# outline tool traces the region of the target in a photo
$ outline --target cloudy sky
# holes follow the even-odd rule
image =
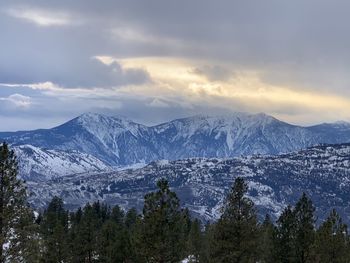
[[[42,0],[1,0],[0,5],[0,131],[51,127],[85,112],[97,112],[113,115],[121,115],[146,124],[152,124],[176,118],[202,113],[214,115],[240,111],[256,113],[263,112],[292,123],[305,125],[341,120],[350,121],[350,1],[331,0],[264,0],[230,0],[226,1],[192,0],[165,1],[161,0],[128,1],[106,0],[62,0],[58,1]]]

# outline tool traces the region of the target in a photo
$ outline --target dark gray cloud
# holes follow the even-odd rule
[[[109,34],[105,32],[110,29],[95,25],[83,14],[70,10],[61,9],[55,11],[54,6],[46,10],[45,7],[27,1],[21,5],[15,5],[15,1],[9,5],[0,6],[1,18],[0,31],[4,40],[0,42],[0,83],[36,83],[49,81],[64,87],[95,87],[118,86],[130,84],[140,84],[149,81],[148,73],[141,69],[123,69],[121,65],[115,62],[111,65],[105,65],[92,57],[101,54],[111,54],[113,43]],[[72,18],[64,26],[58,25],[41,26],[30,20],[11,16],[17,12],[22,12],[22,10],[33,10],[30,14],[35,21],[35,16],[41,17],[46,11],[55,16],[55,12],[64,12]],[[118,49],[118,44],[114,43],[114,50]],[[79,23],[73,19],[82,20]],[[47,17],[56,21],[54,17]]]
[[[114,61],[111,65],[106,65],[95,59],[82,59],[78,62],[73,62],[64,66],[60,65],[50,65],[51,70],[42,64],[33,65],[32,67],[28,68],[24,65],[20,65],[15,68],[10,68],[4,64],[4,68],[0,67],[0,83],[22,83],[26,84],[30,83],[53,82],[53,83],[63,87],[73,88],[82,87],[86,88],[97,87],[105,88],[132,84],[134,85],[143,84],[151,80],[147,72],[141,69],[123,69],[121,65]]]
[[[62,83],[86,85],[91,82],[91,86],[97,84],[124,83],[124,81],[111,81],[107,67],[104,72],[88,58],[100,54],[113,55],[117,57],[156,56],[175,56],[230,61],[239,67],[261,69],[266,75],[266,81],[286,83],[290,82],[290,78],[302,86],[308,75],[319,75],[316,86],[322,88],[329,79],[339,78],[332,88],[347,94],[349,80],[345,73],[334,69],[350,68],[350,33],[348,13],[350,2],[344,1],[309,0],[283,1],[274,0],[262,1],[162,1],[158,0],[146,1],[67,1],[16,1],[3,1],[0,7],[5,13],[7,9],[26,8],[39,9],[55,12],[65,13],[70,16],[72,25],[49,27],[36,27],[26,21],[6,15],[1,16],[1,30],[4,41],[0,44],[1,50],[6,50],[1,56],[1,79],[11,81],[53,79]],[[111,34],[113,30],[130,30],[138,39],[124,38]],[[99,72],[93,80],[85,77],[92,75],[95,70]],[[136,83],[141,79],[138,75]],[[286,71],[290,77],[286,78]]]
[[[154,0],[145,1],[133,0],[126,1],[112,0],[60,0],[3,0],[0,4],[0,83],[10,83],[26,84],[42,82],[51,82],[64,88],[108,88],[143,84],[153,82],[145,68],[125,68],[118,59],[146,57],[172,57],[204,62],[193,69],[195,73],[206,76],[209,81],[223,81],[236,76],[231,71],[257,71],[265,83],[276,85],[286,85],[298,90],[306,90],[317,93],[323,92],[345,97],[350,95],[350,52],[349,1],[307,0],[284,1],[278,0],[257,1],[249,0],[217,0],[170,1]],[[193,106],[195,110],[162,98],[115,98],[115,107],[104,98],[93,103],[85,98],[62,102],[62,98],[49,96],[43,91],[29,89],[23,86],[12,87],[0,86],[0,96],[3,100],[0,115],[9,122],[10,115],[14,121],[11,129],[16,129],[30,115],[39,126],[46,126],[87,110],[109,111],[124,114],[146,122],[191,114],[200,111],[215,111],[215,106],[202,104]],[[28,107],[12,108],[10,96],[15,94],[29,97],[31,103]],[[274,108],[270,111],[294,114],[299,106],[287,105],[284,107]],[[95,60],[94,56],[110,56],[118,58],[113,64],[107,65]],[[250,110],[249,106],[237,100],[237,110]],[[70,114],[69,107],[75,108]],[[105,102],[110,106],[103,108]],[[21,99],[15,96],[11,99]]]

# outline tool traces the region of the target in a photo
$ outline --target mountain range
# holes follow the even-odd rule
[[[341,122],[304,127],[288,124],[265,114],[258,114],[236,113],[224,116],[196,116],[175,120],[152,126],[148,126],[137,123],[125,118],[112,117],[93,113],[87,113],[51,129],[42,129],[30,131],[6,132],[0,132],[0,139],[11,144],[18,154],[21,168],[21,176],[27,180],[45,180],[74,173],[87,172],[99,172],[119,167],[142,163],[146,164],[156,160],[176,160],[194,157],[217,158],[230,158],[240,156],[249,156],[257,154],[274,155],[300,150],[317,144],[333,144],[350,142],[350,123]]]

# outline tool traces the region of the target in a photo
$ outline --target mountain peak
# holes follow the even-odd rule
[[[247,127],[252,126],[262,126],[274,122],[278,122],[282,123],[282,122],[271,116],[264,113],[253,114],[242,112],[233,112],[235,113],[230,113],[219,115],[196,115],[191,117],[179,119],[166,123],[167,124],[172,123],[176,124],[177,123],[183,125],[192,125],[202,127],[203,125],[212,127],[219,126],[243,126]],[[161,127],[162,125],[158,125]]]
[[[130,131],[133,135],[137,134],[139,129],[142,125],[135,123],[127,118],[118,116],[118,117],[113,116],[109,116],[97,113],[93,113],[89,112],[81,115],[75,119],[79,125],[85,128],[89,132],[97,137],[102,140],[107,137],[111,139],[120,134],[124,132]]]
[[[112,116],[98,113],[92,112],[88,112],[82,114],[75,119],[79,120],[92,121],[94,122],[103,121],[109,120],[110,121],[121,121],[126,122],[133,123],[133,121],[123,116]]]

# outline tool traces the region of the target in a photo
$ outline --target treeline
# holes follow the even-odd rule
[[[0,200],[0,225],[1,229],[0,244],[1,251],[0,262],[40,262],[51,263],[75,262],[79,263],[92,262],[157,263],[180,262],[186,258],[190,262],[213,263],[239,262],[246,263],[310,263],[350,263],[350,245],[347,227],[335,210],[331,211],[327,219],[316,228],[315,209],[310,199],[304,193],[295,205],[286,207],[275,223],[268,215],[263,221],[259,222],[254,204],[246,195],[248,188],[243,178],[237,178],[223,203],[221,215],[217,222],[204,224],[192,217],[187,209],[181,207],[179,198],[170,189],[167,180],[157,181],[157,190],[145,195],[143,211],[139,213],[134,209],[125,211],[118,206],[111,207],[98,201],[72,212],[66,210],[62,199],[54,197],[44,212],[35,215],[26,203],[26,192],[21,181],[17,179],[17,163],[13,152],[5,144],[0,147],[0,175],[1,179]]]

